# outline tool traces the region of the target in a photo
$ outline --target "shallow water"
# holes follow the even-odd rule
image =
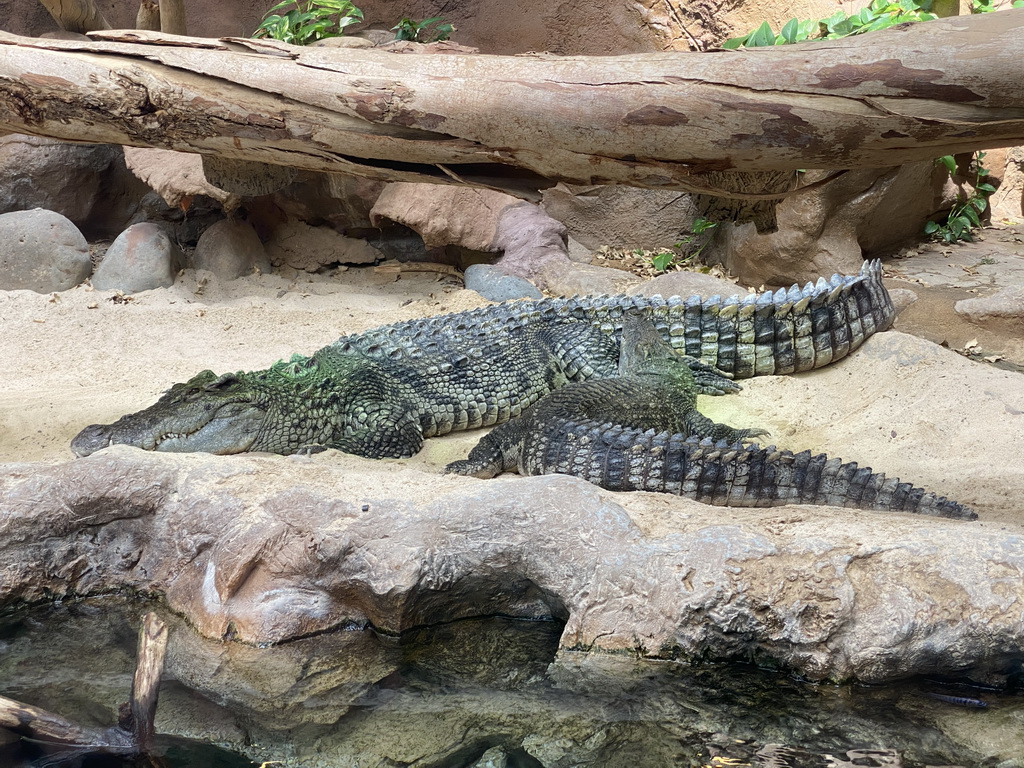
[[[333,768],[401,765],[441,767],[696,766],[856,766],[1024,765],[1024,697],[918,679],[887,687],[809,685],[780,674],[737,665],[692,666],[617,656],[556,653],[561,624],[494,618],[459,622],[410,632],[397,639],[366,631],[339,631],[265,650],[200,638],[179,620],[164,614],[172,628],[157,723],[158,732],[215,744],[258,761],[281,760],[283,765]],[[111,726],[131,686],[137,630],[142,613],[160,606],[117,596],[26,610],[0,618],[0,695],[31,703],[92,726]],[[71,754],[66,762],[42,762],[32,745],[0,738],[0,767],[105,768],[145,765]],[[230,768],[252,764],[236,755],[192,742],[164,742],[166,768]]]

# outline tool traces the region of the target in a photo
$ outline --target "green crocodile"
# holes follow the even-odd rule
[[[699,413],[695,404],[699,390],[688,362],[673,351],[647,319],[638,315],[627,318],[623,326],[619,376],[578,382],[546,395],[519,417],[501,425],[483,437],[466,459],[449,463],[446,472],[489,478],[511,469],[525,475],[570,474],[612,491],[639,490],[670,493],[717,505],[763,507],[794,503],[821,504],[891,511],[902,511],[969,520],[978,518],[973,511],[956,502],[857,465],[818,455],[745,445],[748,439],[768,434],[760,429],[739,429],[714,422]]]
[[[572,382],[617,375],[622,316],[633,311],[648,319],[673,348],[688,356],[699,392],[716,395],[739,388],[729,379],[812,370],[846,356],[872,334],[889,326],[896,313],[882,282],[879,262],[868,262],[858,274],[741,298],[593,296],[504,303],[459,313],[396,323],[342,338],[307,357],[297,356],[261,371],[217,375],[208,370],[168,390],[154,405],[110,424],[87,426],[72,442],[73,453],[83,457],[112,444],[127,444],[150,450],[230,454],[251,450],[287,454],[329,447],[372,458],[409,457],[421,449],[424,438],[503,422],[515,417],[546,394]]]

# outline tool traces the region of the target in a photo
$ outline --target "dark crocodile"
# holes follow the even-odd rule
[[[744,441],[767,433],[758,429],[739,429],[712,421],[698,412],[695,401],[700,390],[686,361],[674,353],[644,317],[628,317],[622,333],[620,376],[574,383],[542,398],[522,415],[486,434],[465,460],[450,463],[445,471],[488,479],[508,470],[530,475],[561,473],[579,477],[609,490],[666,492],[717,505],[759,507],[798,503],[908,512],[971,520],[978,516],[963,505],[865,467],[805,451],[797,454],[774,447],[747,446]]]
[[[207,371],[171,388],[152,406],[109,425],[89,425],[72,441],[72,450],[81,457],[118,442],[151,450],[226,453],[261,451],[288,454],[323,446],[373,458],[410,456],[421,449],[423,438],[507,421],[550,392],[573,382],[616,375],[622,316],[633,311],[648,319],[672,347],[693,358],[690,363],[702,392],[717,394],[739,388],[717,373],[734,379],[811,370],[847,356],[872,334],[889,326],[896,312],[881,282],[880,264],[871,261],[855,276],[838,276],[812,284],[740,298],[609,296],[545,299],[496,305],[465,312],[397,323],[342,338],[309,357],[295,356],[266,370],[220,375]]]

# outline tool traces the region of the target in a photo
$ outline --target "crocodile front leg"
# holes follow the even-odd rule
[[[408,458],[419,452],[423,446],[424,435],[418,410],[409,403],[394,403],[380,402],[362,406],[335,438],[327,442],[324,447],[331,448],[368,458]]]

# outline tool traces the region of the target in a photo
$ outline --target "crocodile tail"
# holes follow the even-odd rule
[[[967,520],[977,519],[975,512],[954,501],[852,463],[805,451],[797,454],[775,448],[716,442],[662,432],[644,431],[593,422],[567,425],[555,435],[539,438],[524,446],[521,468],[526,474],[564,473],[578,476],[610,490],[639,490],[670,493],[717,505],[755,507],[800,504],[828,505],[888,511],[900,511]]]
[[[685,300],[684,323],[668,327],[669,337],[682,335],[684,352],[739,379],[760,375],[785,374],[818,368],[843,358],[862,344],[869,336],[890,326],[896,314],[892,300],[882,282],[881,263],[875,260],[866,262],[857,276],[834,275],[803,286],[723,300],[718,295],[702,300],[696,297]]]
[[[616,337],[621,331],[623,314],[636,311],[648,318],[673,347],[735,378],[806,371],[845,357],[874,333],[890,326],[895,316],[894,306],[883,284],[880,261],[866,261],[857,276],[835,275],[830,279],[744,297],[699,297],[589,296],[510,302],[458,313],[400,322],[339,339],[336,345],[344,352],[356,351],[383,358],[425,357],[454,342],[465,350],[485,346],[498,337],[531,325],[582,321]]]

